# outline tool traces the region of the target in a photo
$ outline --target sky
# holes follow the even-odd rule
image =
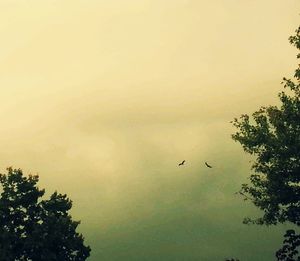
[[[234,194],[251,174],[249,156],[230,137],[236,131],[229,122],[243,113],[250,114],[263,105],[278,104],[277,93],[282,89],[281,78],[292,76],[297,66],[296,49],[289,44],[288,39],[299,25],[300,2],[296,0],[216,0],[212,1],[190,0],[0,0],[0,145],[0,169],[3,174],[8,166],[22,169],[27,174],[40,174],[39,186],[46,189],[48,195],[55,191],[67,194],[73,201],[72,215],[74,220],[82,220],[79,229],[92,249],[89,261],[182,260],[223,260],[228,257],[236,257],[243,261],[260,260],[274,260],[274,253],[281,245],[283,233],[290,225],[273,227],[251,226],[241,224],[245,216],[258,217],[262,213]],[[178,163],[185,159],[187,164],[178,168]],[[205,168],[204,161],[212,165],[212,169]]]

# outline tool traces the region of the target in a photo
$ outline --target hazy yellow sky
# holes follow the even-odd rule
[[[208,241],[207,246],[197,237],[192,237],[189,229],[171,235],[167,227],[185,226],[179,221],[185,219],[201,235],[219,230],[217,226],[240,222],[244,214],[239,212],[244,203],[232,196],[248,174],[248,160],[229,136],[233,131],[229,121],[243,113],[251,113],[260,106],[276,102],[282,76],[291,76],[297,65],[295,48],[290,46],[287,39],[299,25],[299,0],[226,0],[221,1],[169,0],[0,0],[0,145],[0,167],[3,172],[8,165],[23,169],[27,173],[39,173],[41,186],[50,192],[56,189],[69,195],[74,202],[74,218],[82,220],[82,230],[92,248],[92,260],[178,260],[210,260],[215,253],[213,245],[228,236],[225,232]],[[281,239],[277,234],[277,243],[266,245],[272,234],[259,246],[253,245],[259,255],[269,248],[271,252]],[[222,251],[218,252],[218,258],[236,251],[234,240]],[[242,260],[255,260],[252,253],[243,253],[241,249],[239,253]],[[203,166],[204,161],[211,161],[213,177]],[[185,158],[188,163],[184,168],[177,168],[177,163]],[[155,238],[145,232],[156,228],[159,236]],[[257,234],[258,228],[253,233],[253,243]],[[140,259],[146,252],[149,259]],[[232,222],[232,215],[234,211],[238,213]],[[182,245],[180,239],[190,244]],[[207,224],[215,216],[215,222]],[[221,219],[220,210],[225,211]],[[266,259],[273,255],[266,253]],[[169,220],[165,226],[163,220]]]

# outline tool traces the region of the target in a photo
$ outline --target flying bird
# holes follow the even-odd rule
[[[177,165],[180,166],[184,165],[185,161],[184,159],[182,162]]]
[[[210,166],[206,161],[205,164],[208,168],[212,168],[212,166]]]

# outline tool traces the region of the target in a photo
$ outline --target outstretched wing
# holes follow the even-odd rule
[[[182,162],[177,165],[180,166],[184,164],[185,162],[185,160],[182,161]]]
[[[212,168],[212,166],[210,166],[206,161],[205,164],[208,168]]]

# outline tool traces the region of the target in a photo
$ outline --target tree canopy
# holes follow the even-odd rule
[[[300,226],[300,64],[294,74],[294,79],[283,78],[284,91],[279,93],[279,106],[266,106],[253,113],[251,117],[246,114],[241,115],[239,119],[235,118],[233,124],[238,130],[231,138],[241,144],[245,152],[254,155],[256,159],[252,166],[254,172],[250,176],[250,184],[243,184],[239,193],[243,196],[245,200],[250,200],[259,208],[263,211],[262,217],[254,219],[248,217],[244,219],[244,223],[251,223],[271,225],[279,223],[290,222],[297,226]],[[294,229],[286,230],[284,237],[283,246],[276,253],[277,260],[292,261],[296,260],[300,261],[299,251],[297,249],[300,245],[300,234],[295,233]],[[290,43],[300,50],[300,26],[296,31],[295,35],[289,38]],[[298,53],[296,58],[300,59],[300,53]]]
[[[283,81],[285,91],[279,92],[280,106],[272,106],[262,107],[257,111],[253,113],[251,118],[245,114],[238,119],[234,119],[233,124],[238,130],[232,137],[233,139],[241,144],[246,152],[256,156],[256,160],[252,166],[254,172],[250,177],[250,184],[243,184],[240,193],[247,199],[249,199],[264,212],[263,216],[254,220],[248,218],[244,222],[253,222],[259,224],[275,224],[289,221],[300,226],[300,122],[300,69],[297,68],[294,75],[295,81],[284,78]],[[296,31],[296,35],[289,38],[291,44],[295,45],[298,50],[300,50],[300,26]],[[300,53],[296,56],[300,59]]]
[[[40,178],[36,175],[29,175],[29,177],[24,177],[21,169],[16,169],[8,168],[8,174],[0,174],[0,182],[2,186],[2,191],[0,201],[0,260],[6,261],[15,260],[49,261],[53,260],[70,261],[77,261],[86,260],[90,253],[90,247],[84,245],[84,237],[76,231],[79,222],[72,219],[68,212],[72,206],[72,201],[65,195],[56,192],[51,195],[49,199],[40,199],[45,195],[45,190],[37,188],[37,183]]]

